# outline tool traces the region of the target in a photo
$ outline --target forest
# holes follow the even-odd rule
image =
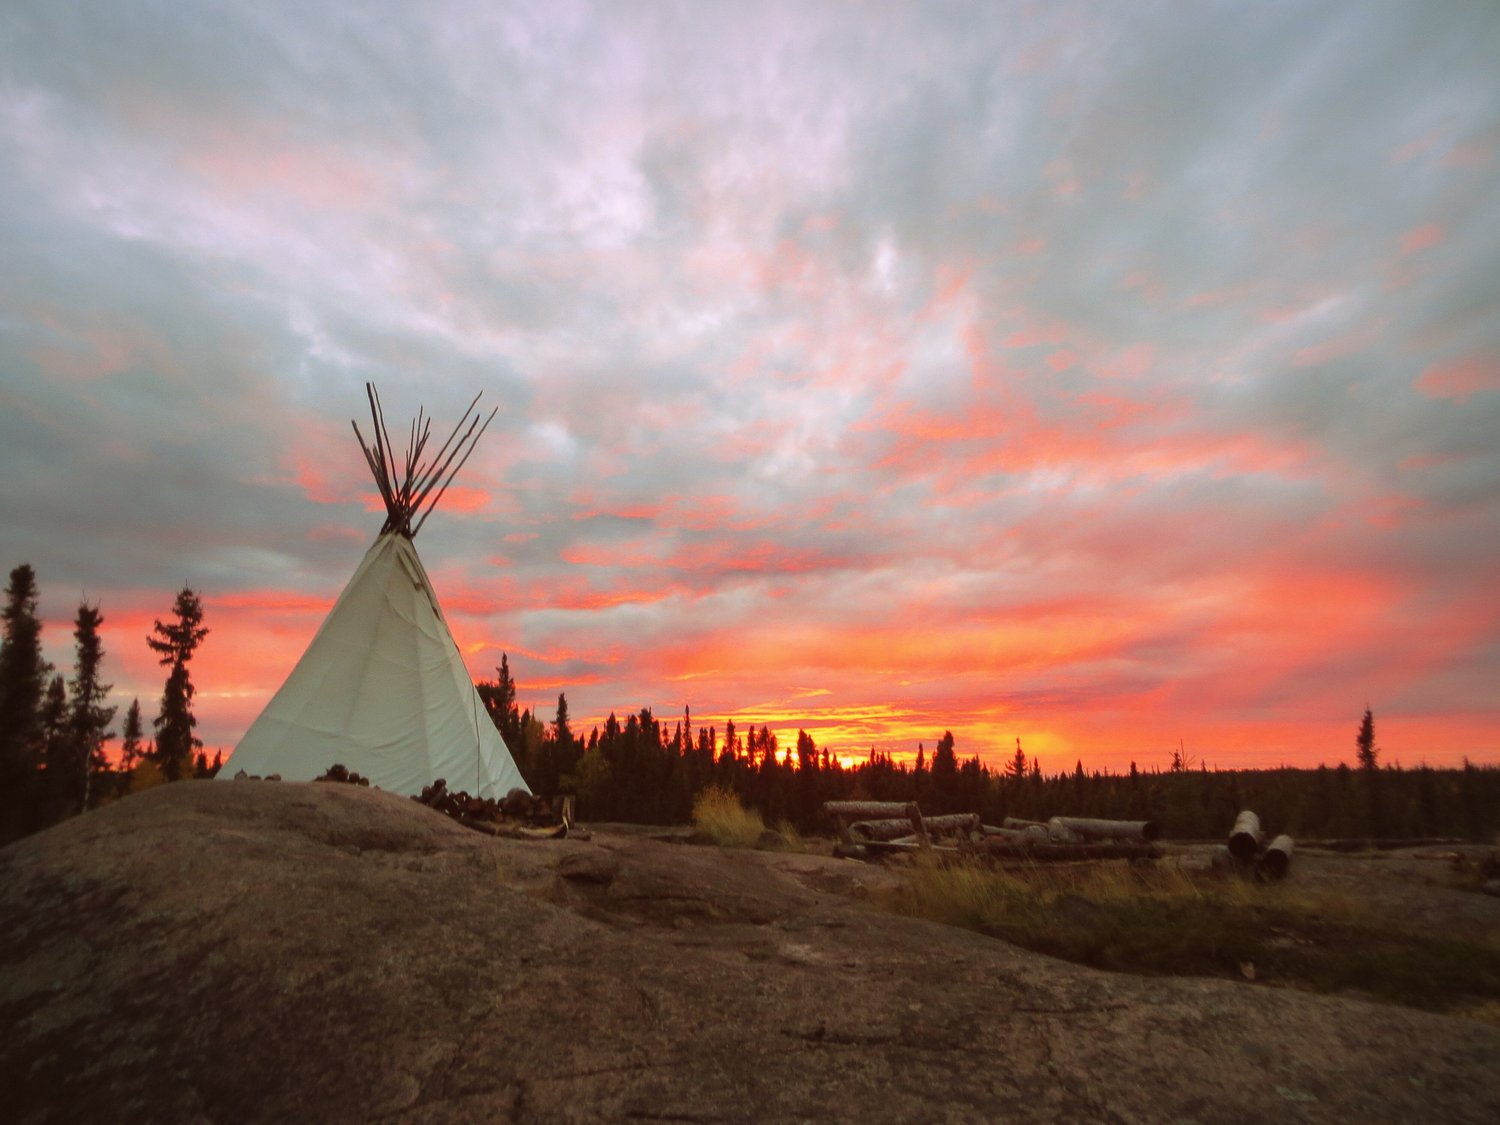
[[[480,695],[532,787],[542,795],[574,794],[580,819],[668,824],[688,822],[696,795],[709,786],[728,789],[771,824],[784,823],[800,834],[828,832],[821,804],[830,800],[918,801],[925,813],[978,812],[985,823],[998,824],[1007,816],[1041,820],[1053,815],[1158,820],[1169,839],[1222,839],[1240,808],[1254,808],[1268,829],[1302,839],[1379,840],[1445,837],[1487,840],[1500,830],[1500,768],[1469,763],[1458,769],[1404,768],[1379,764],[1371,712],[1352,725],[1350,746],[1358,766],[1217,771],[1193,766],[1177,751],[1167,770],[1088,771],[1080,760],[1070,772],[1045,773],[1018,742],[1014,755],[998,772],[975,756],[960,758],[953,734],[944,731],[930,750],[921,745],[910,764],[875,751],[849,767],[800,730],[794,745],[783,747],[768,727],[694,726],[690,712],[663,722],[647,707],[620,720],[614,714],[583,738],[571,731],[565,695],[559,695],[556,716],[549,724],[516,705],[516,684],[503,657],[495,680],[479,682]]]
[[[517,684],[504,655],[493,679],[477,682],[478,694],[532,789],[546,798],[572,794],[580,820],[686,824],[697,795],[711,786],[729,790],[770,823],[804,835],[828,831],[821,804],[830,800],[918,801],[925,813],[978,812],[986,823],[998,824],[1006,815],[1038,820],[1054,815],[1157,820],[1169,839],[1221,839],[1241,808],[1254,808],[1270,831],[1289,833],[1300,840],[1491,839],[1500,829],[1500,767],[1466,763],[1458,770],[1381,764],[1370,709],[1351,728],[1354,766],[1209,771],[1176,751],[1166,770],[1090,771],[1079,760],[1071,771],[1048,773],[1020,745],[999,770],[960,751],[950,731],[907,761],[873,750],[850,766],[802,731],[785,747],[769,726],[695,725],[689,707],[680,718],[661,720],[648,707],[606,720],[583,736],[574,732],[563,693],[550,723],[518,704]],[[191,658],[208,633],[198,593],[185,587],[145,641],[166,673],[149,737],[136,699],[117,734],[103,673],[100,606],[80,602],[74,623],[75,664],[70,678],[43,661],[35,573],[25,564],[11,571],[0,639],[0,845],[150,785],[215,775],[223,753],[209,760],[195,731]]]

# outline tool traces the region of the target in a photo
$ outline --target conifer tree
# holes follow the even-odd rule
[[[961,811],[958,807],[958,766],[955,748],[955,740],[951,731],[946,731],[936,746],[931,762],[931,781],[935,812],[942,813]]]
[[[103,742],[113,734],[109,729],[117,708],[101,706],[113,686],[100,681],[100,670],[104,653],[98,630],[103,621],[99,608],[84,602],[80,603],[75,621],[75,669],[71,685],[71,711],[69,723],[73,776],[67,783],[69,802],[80,812],[87,808],[93,775],[109,766],[103,754]]]
[[[173,610],[175,623],[165,625],[159,620],[154,622],[153,634],[147,637],[148,646],[158,654],[160,664],[169,669],[158,716],[154,722],[156,743],[152,758],[161,768],[167,781],[180,780],[191,767],[194,751],[202,747],[202,741],[195,736],[196,719],[192,711],[192,701],[195,691],[188,672],[188,665],[197,648],[209,630],[201,625],[203,614],[201,602],[196,592],[186,586],[178,595]]]
[[[1377,760],[1378,750],[1376,746],[1372,711],[1367,707],[1364,712],[1356,739],[1357,755],[1361,771],[1364,778],[1368,811],[1367,827],[1370,835],[1375,838],[1381,837],[1385,830],[1385,820],[1382,796],[1380,790],[1380,773]]]
[[[26,829],[26,816],[43,749],[39,719],[50,666],[41,656],[41,622],[37,615],[38,592],[33,568],[24,564],[11,570],[0,636],[0,845],[20,835]]]
[[[72,751],[68,720],[69,711],[64,677],[59,672],[50,679],[38,716],[38,727],[42,748],[42,757],[46,767],[43,788],[46,821],[50,823],[59,818],[67,801],[67,781],[73,774],[74,755]]]
[[[1006,772],[1011,778],[1019,780],[1026,776],[1028,763],[1019,736],[1016,740],[1016,750],[1014,756],[1006,765]]]
[[[1377,760],[1378,750],[1375,745],[1373,718],[1371,710],[1367,706],[1356,739],[1358,764],[1363,769],[1372,771],[1377,768]]]
[[[507,654],[502,653],[502,661],[497,670],[497,678],[494,682],[482,681],[475,686],[502,738],[514,755],[521,741],[521,717],[517,702],[516,686],[509,669]]]
[[[121,769],[126,772],[133,769],[138,759],[143,756],[142,739],[143,731],[139,700],[134,698],[127,711],[122,732],[121,761]]]

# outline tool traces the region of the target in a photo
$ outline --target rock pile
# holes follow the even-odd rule
[[[370,783],[368,778],[348,769],[341,764],[334,764],[322,775],[314,780],[320,782],[333,782],[353,784],[368,787]]]
[[[463,791],[455,792],[448,790],[445,779],[439,779],[422,790],[414,800],[449,816],[468,827],[496,835],[509,834],[560,836],[567,832],[568,826],[565,819],[558,814],[545,799],[515,787],[499,800],[473,796]]]

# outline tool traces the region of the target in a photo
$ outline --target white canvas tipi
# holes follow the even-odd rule
[[[416,531],[483,432],[477,414],[461,439],[462,422],[431,463],[421,463],[430,424],[417,419],[403,474],[398,473],[375,393],[369,389],[377,443],[360,441],[387,506],[387,522],[296,666],[216,776],[279,774],[285,780],[312,780],[337,763],[368,778],[373,786],[412,796],[440,777],[452,789],[497,799],[516,787],[530,792],[473,685],[412,541]]]

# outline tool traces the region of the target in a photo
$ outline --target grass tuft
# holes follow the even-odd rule
[[[767,828],[759,812],[746,808],[732,791],[716,786],[701,791],[695,800],[693,808],[693,822],[696,828],[720,847],[754,848]]]
[[[1155,975],[1243,976],[1252,965],[1255,979],[1277,985],[1327,992],[1355,990],[1395,1003],[1493,1020],[1500,1007],[1500,942],[1461,940],[1415,929],[1402,929],[1374,916],[1357,898],[1339,892],[1202,877],[1165,864],[1142,870],[1123,863],[1001,869],[974,862],[942,862],[920,857],[901,885],[886,894],[885,905],[896,912],[974,930],[1038,952],[1105,969]]]

